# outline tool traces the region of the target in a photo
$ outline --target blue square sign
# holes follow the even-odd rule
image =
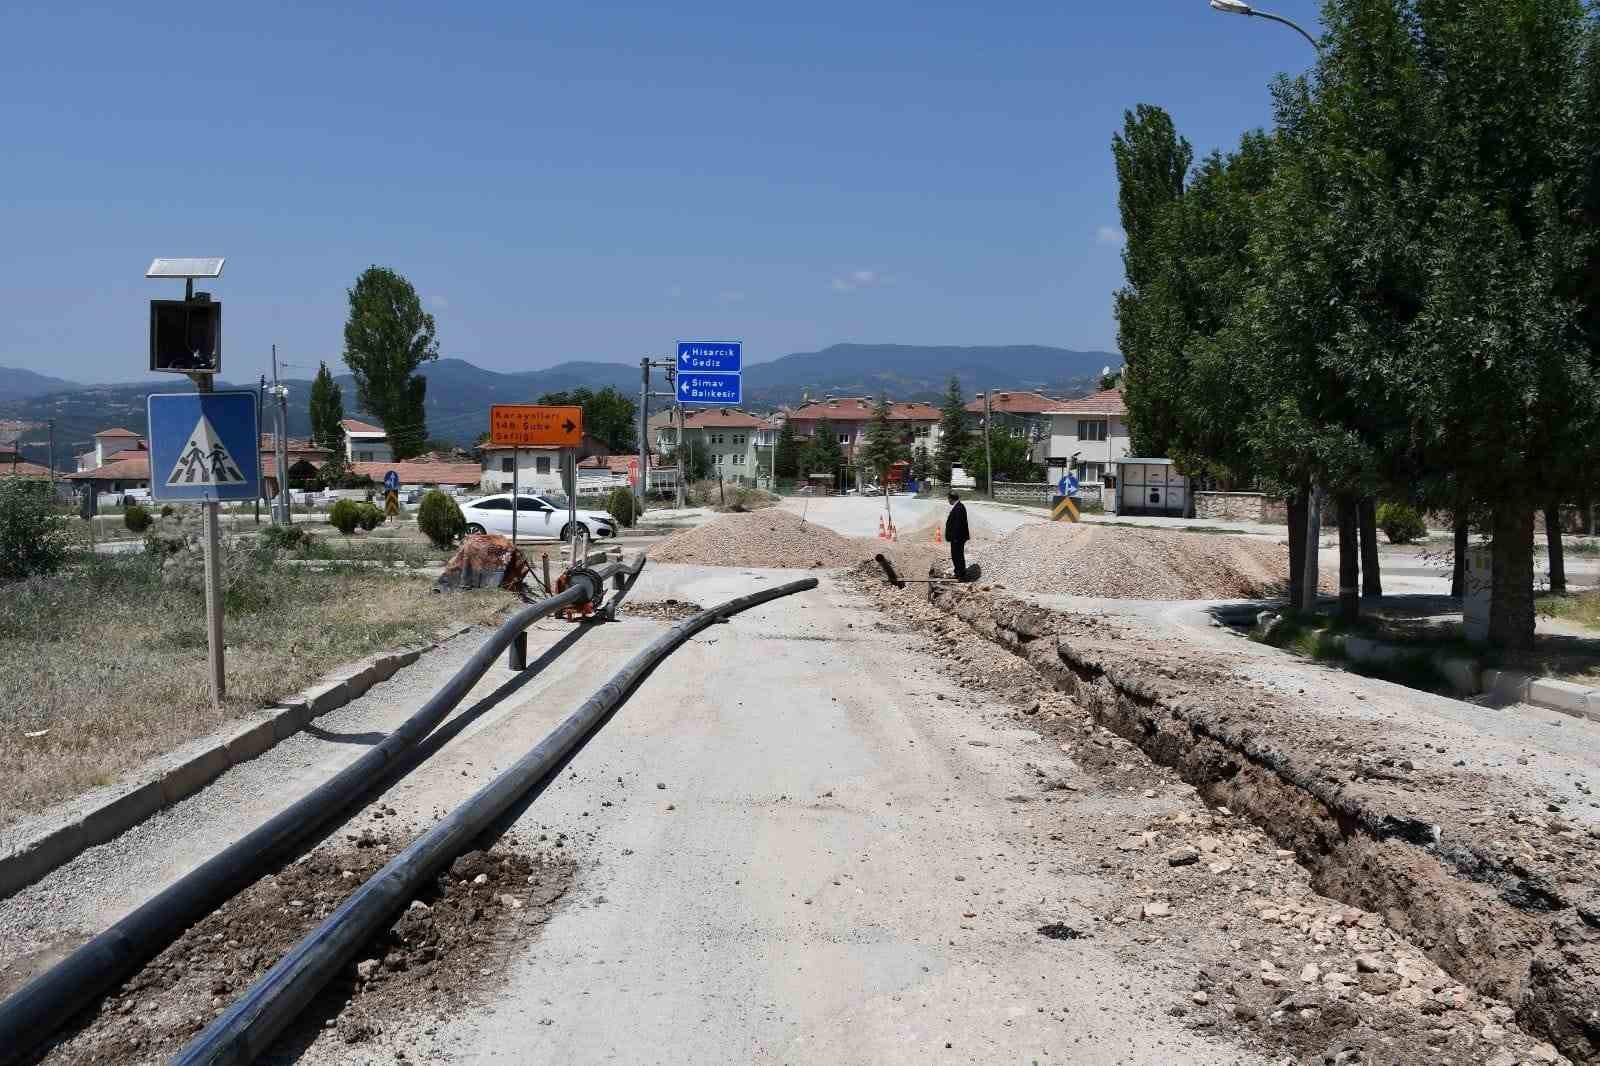
[[[260,492],[260,449],[255,394],[246,390],[211,393],[152,394],[148,398],[151,496],[157,500],[184,501],[255,500]]]

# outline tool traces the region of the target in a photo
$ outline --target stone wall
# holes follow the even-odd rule
[[[1256,493],[1197,491],[1194,495],[1195,518],[1200,519],[1240,522],[1253,522],[1284,521],[1282,517],[1275,519],[1265,517],[1268,499],[1264,494]]]

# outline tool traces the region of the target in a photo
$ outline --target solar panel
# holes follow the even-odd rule
[[[146,272],[146,278],[218,278],[223,271],[224,257],[175,257],[175,258],[155,258]]]

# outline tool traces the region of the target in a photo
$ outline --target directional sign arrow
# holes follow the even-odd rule
[[[576,429],[576,425],[570,418],[565,421],[562,428],[566,433],[571,434]]]

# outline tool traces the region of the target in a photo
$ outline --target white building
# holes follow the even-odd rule
[[[564,491],[561,463],[561,448],[522,448],[496,447],[485,445],[480,450],[483,489],[491,492],[510,491],[514,475],[520,489],[536,493],[559,493]]]
[[[340,422],[345,438],[347,463],[368,462],[389,462],[394,459],[385,429],[354,419],[345,419]]]
[[[1078,477],[1085,497],[1104,490],[1115,490],[1116,462],[1130,454],[1131,443],[1126,409],[1120,389],[1112,388],[1078,399],[1061,403],[1050,410],[1051,428],[1047,466],[1047,479],[1054,484],[1070,469]],[[1115,499],[1114,491],[1105,496],[1108,502]]]

